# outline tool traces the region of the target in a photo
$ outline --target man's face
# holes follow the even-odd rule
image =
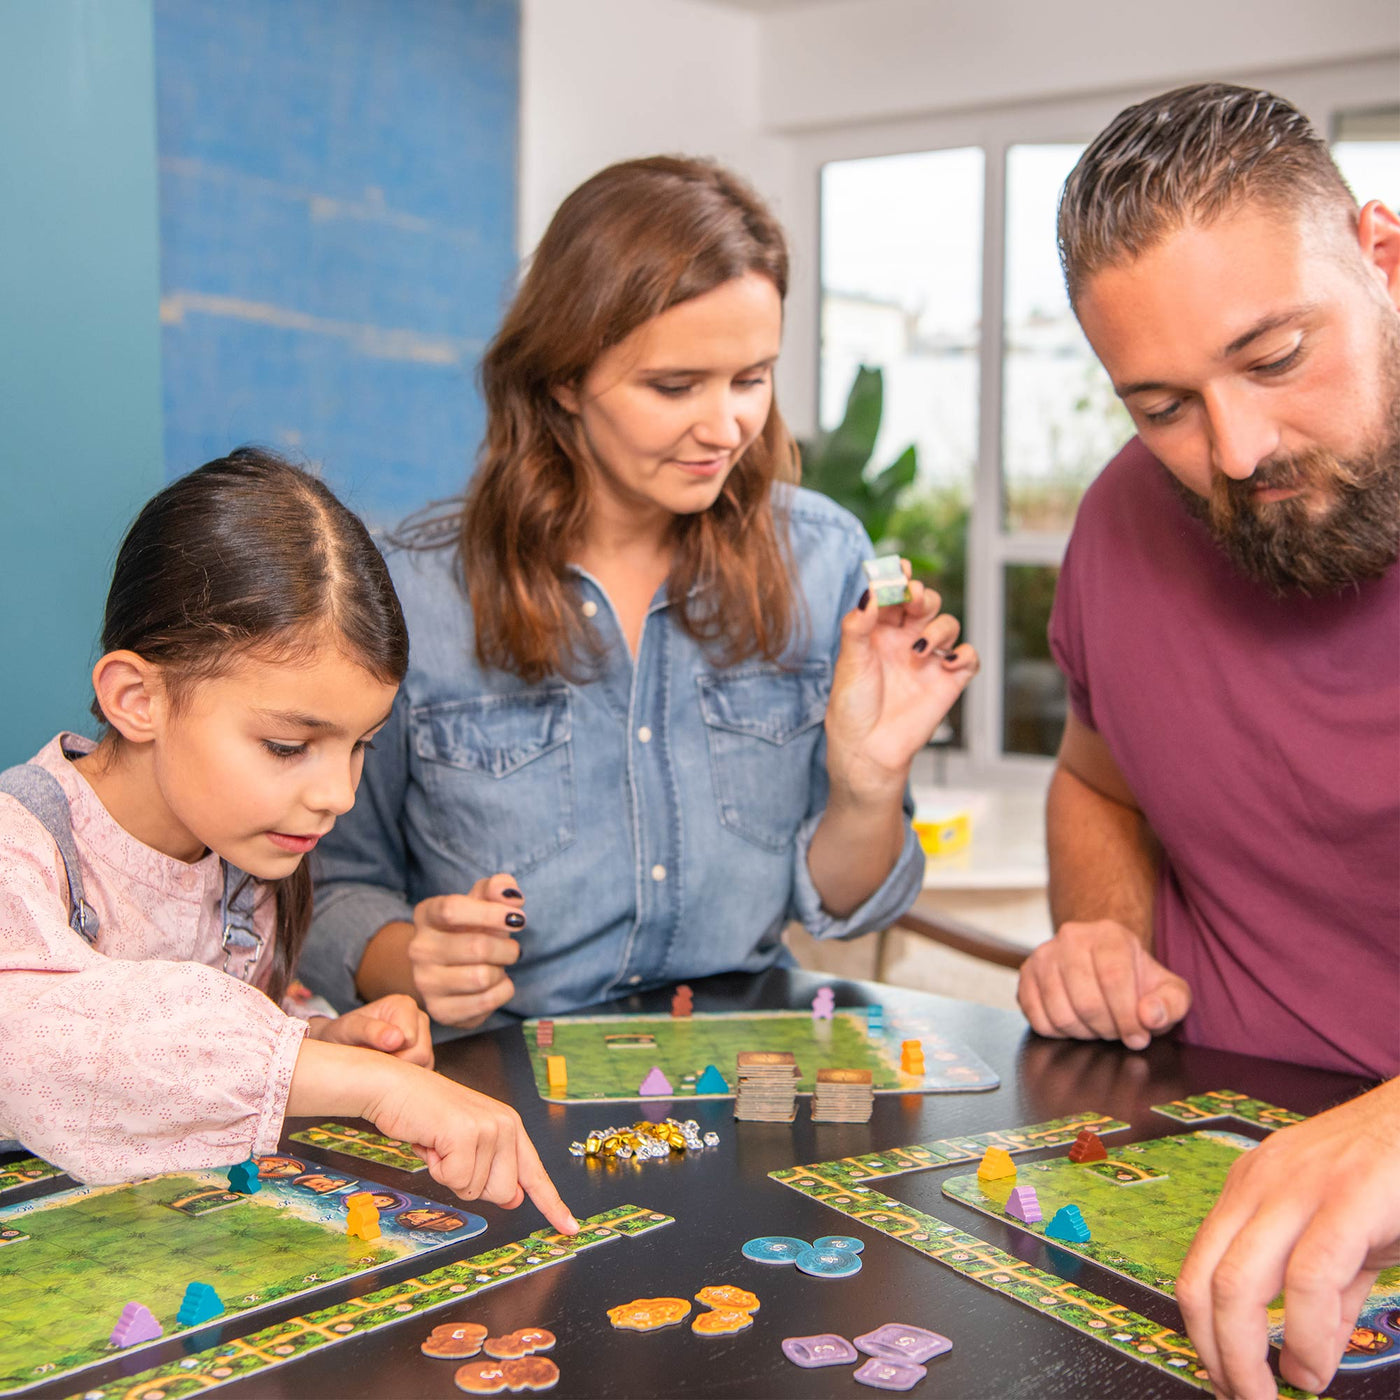
[[[1382,205],[1366,206],[1360,240],[1331,212],[1292,217],[1252,204],[1205,225],[1187,224],[1129,263],[1103,269],[1088,279],[1077,304],[1080,321],[1149,449],[1163,462],[1237,568],[1275,589],[1325,593],[1384,571],[1400,553],[1400,224]]]

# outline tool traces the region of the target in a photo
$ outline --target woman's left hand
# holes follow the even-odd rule
[[[902,792],[914,754],[926,744],[979,667],[976,651],[970,644],[956,645],[960,626],[956,618],[940,612],[941,596],[917,581],[910,581],[907,603],[877,608],[869,591],[842,622],[842,639],[826,716],[827,764],[834,788],[859,797],[883,796],[895,790]],[[907,578],[911,566],[902,561]]]
[[[315,1017],[311,1019],[308,1033],[317,1040],[373,1049],[430,1069],[434,1062],[429,1018],[412,997],[401,993],[387,995],[335,1018]]]

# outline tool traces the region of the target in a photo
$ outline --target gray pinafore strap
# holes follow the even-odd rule
[[[56,778],[46,770],[32,764],[22,764],[0,772],[0,790],[18,800],[45,828],[57,847],[64,866],[68,886],[70,913],[69,926],[90,944],[95,942],[99,927],[97,914],[85,899],[76,843],[73,836],[68,798]]]

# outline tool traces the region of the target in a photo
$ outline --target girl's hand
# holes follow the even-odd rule
[[[927,742],[979,667],[978,655],[969,644],[955,645],[960,628],[957,619],[940,612],[940,594],[912,580],[908,603],[876,609],[868,592],[842,622],[842,639],[826,715],[828,766],[834,791],[864,799],[883,797],[904,788],[912,758]],[[902,560],[907,578],[911,566]]]
[[[420,901],[414,912],[414,932],[406,948],[416,989],[429,1014],[440,1023],[470,1029],[480,1024],[514,995],[514,985],[505,970],[520,957],[520,947],[514,936],[524,927],[523,896],[510,875],[500,874],[476,882],[468,894],[436,896]]]
[[[434,1061],[429,1018],[407,994],[391,994],[335,1018],[317,1017],[311,1019],[308,1030],[309,1036],[322,1041],[377,1050],[430,1069]]]
[[[383,1081],[362,1114],[387,1136],[410,1142],[426,1163],[432,1176],[464,1200],[485,1200],[512,1210],[528,1195],[548,1221],[562,1234],[574,1235],[580,1227],[558,1194],[525,1130],[518,1114],[506,1105],[434,1073],[403,1064]]]

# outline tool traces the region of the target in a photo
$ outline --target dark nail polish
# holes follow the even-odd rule
[[[921,637],[914,643],[912,648],[915,653],[922,653],[928,648],[928,643],[926,639]]]
[[[516,929],[523,928],[526,922],[524,915],[517,912],[512,911],[505,916],[505,922],[508,928]]]
[[[862,594],[857,605],[858,610],[863,611],[867,606],[870,600],[870,592],[867,588]]]
[[[510,899],[523,900],[523,893],[514,887],[509,887],[502,891],[502,897]]]

